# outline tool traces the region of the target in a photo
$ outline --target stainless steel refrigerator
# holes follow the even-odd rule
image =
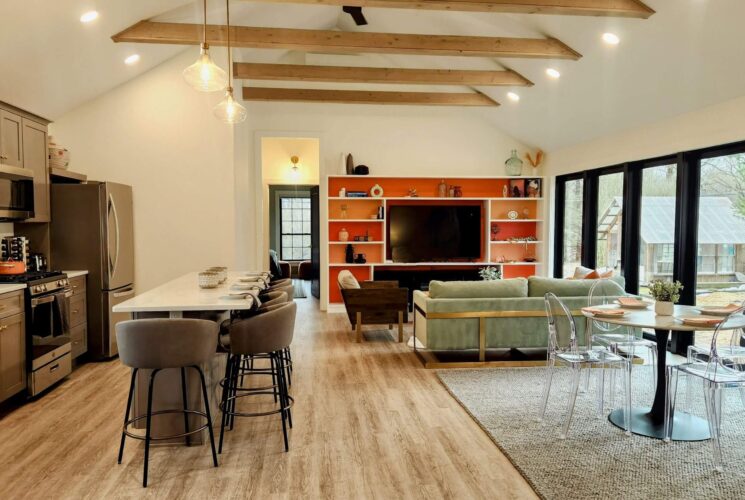
[[[91,182],[86,184],[55,184],[51,186],[52,221],[50,227],[50,264],[54,269],[67,270],[88,270],[87,285],[88,331],[88,354],[94,359],[108,359],[118,354],[114,325],[118,322],[130,318],[127,314],[112,312],[112,307],[134,295],[134,251],[132,186],[108,182]]]

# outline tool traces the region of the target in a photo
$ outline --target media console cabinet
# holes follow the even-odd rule
[[[337,285],[337,276],[341,270],[346,269],[353,273],[358,280],[395,279],[410,290],[419,289],[431,279],[457,280],[478,279],[478,270],[489,265],[500,267],[505,278],[545,274],[542,261],[544,250],[543,244],[544,222],[547,212],[543,193],[546,188],[543,177],[411,177],[332,175],[327,177],[327,223],[328,228],[327,255],[321,274],[328,279],[327,296],[330,311],[342,306],[342,298]],[[447,262],[392,262],[388,240],[389,208],[397,205],[476,205],[481,207],[481,254],[477,260]],[[536,179],[540,189],[533,197],[513,196],[515,186],[520,187],[527,179]],[[442,181],[449,186],[460,186],[461,197],[439,197],[439,186]],[[346,250],[348,243],[353,246],[355,254],[365,254],[365,263],[346,263]],[[366,193],[365,197],[348,197],[349,192]],[[348,241],[341,241],[340,235],[343,228],[348,235]],[[417,197],[409,196],[410,190],[416,190]],[[356,237],[363,239],[367,235],[367,241],[354,241]],[[383,193],[372,189],[379,185]],[[346,196],[339,196],[343,189]]]

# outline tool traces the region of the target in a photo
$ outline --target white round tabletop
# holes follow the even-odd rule
[[[617,306],[600,306],[625,310],[626,315],[618,317],[598,317],[589,312],[581,311],[584,316],[603,323],[614,324],[631,327],[673,331],[695,331],[714,330],[716,327],[686,325],[679,319],[685,317],[703,317],[695,306],[674,305],[674,312],[672,316],[661,316],[656,314],[652,306],[645,310],[627,309]],[[732,317],[725,326],[728,329],[745,328],[745,315],[739,314]]]

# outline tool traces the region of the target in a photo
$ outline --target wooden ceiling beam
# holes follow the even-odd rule
[[[234,76],[239,79],[290,81],[337,82],[346,83],[373,83],[406,84],[497,86],[530,86],[534,84],[514,71],[508,70],[499,71],[422,69],[305,65],[242,63],[234,63]]]
[[[266,28],[231,26],[231,43],[237,47],[262,48],[308,51],[332,51],[342,53],[371,53],[492,57],[566,59],[575,60],[582,58],[580,54],[555,38],[545,38],[541,39],[469,36],[404,34],[275,28]],[[111,37],[116,42],[197,45],[201,42],[202,26],[197,24],[169,23],[142,21]],[[225,25],[208,25],[207,40],[212,45],[225,45],[227,30]]]
[[[341,90],[281,88],[243,87],[243,99],[249,101],[278,101],[353,104],[402,105],[457,106],[499,106],[498,102],[481,93],[454,93],[420,92],[376,91]]]
[[[407,9],[509,13],[596,16],[639,18],[646,19],[656,12],[639,0],[260,0],[258,1],[281,3],[299,3],[321,5],[351,6]]]

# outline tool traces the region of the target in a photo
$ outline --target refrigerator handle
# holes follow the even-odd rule
[[[118,298],[130,296],[134,295],[135,291],[134,288],[132,288],[119,292],[112,293],[113,297]]]
[[[113,197],[109,192],[108,199],[109,197],[109,206],[114,218],[114,227],[116,239],[116,251],[113,260],[110,256],[111,277],[115,275],[117,266],[120,248],[120,238],[119,221]]]

